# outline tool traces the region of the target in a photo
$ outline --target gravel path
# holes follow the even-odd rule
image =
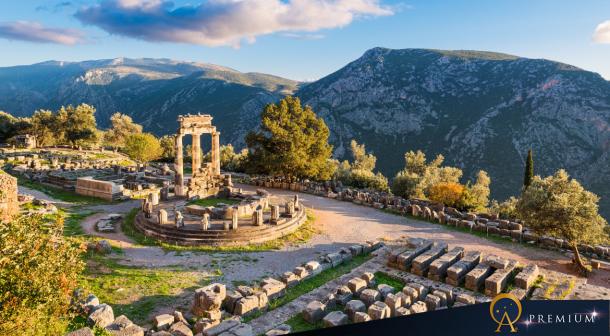
[[[128,265],[155,267],[181,265],[192,268],[209,268],[209,263],[214,262],[217,268],[222,269],[224,281],[251,281],[270,275],[280,274],[300,264],[316,258],[322,253],[333,252],[340,248],[354,243],[381,238],[393,239],[403,235],[444,240],[451,246],[462,246],[467,250],[476,250],[518,260],[523,263],[536,263],[541,267],[560,272],[571,273],[569,258],[559,252],[516,244],[496,242],[469,234],[448,229],[444,226],[386,213],[372,208],[312,195],[299,193],[299,196],[304,205],[313,210],[316,219],[314,224],[322,231],[308,242],[297,247],[291,246],[278,251],[241,253],[173,252],[166,252],[160,248],[134,245],[124,234],[110,234],[105,237],[114,241],[125,250],[119,262]],[[589,283],[610,288],[610,272],[606,271],[597,272],[588,279]],[[138,204],[137,203],[87,207],[107,212],[126,212]],[[104,236],[92,230],[97,214],[84,221],[85,230],[92,234]],[[292,197],[296,192],[272,189],[271,192],[274,197]],[[253,186],[239,185],[246,190],[256,190]]]

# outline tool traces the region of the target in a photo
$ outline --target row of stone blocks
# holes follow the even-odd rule
[[[407,240],[406,247],[398,248],[389,253],[388,265],[433,280],[446,283],[453,286],[459,286],[464,285],[468,290],[477,291],[484,286],[484,293],[489,296],[494,296],[506,289],[508,283],[514,276],[515,288],[515,293],[519,297],[525,297],[531,286],[538,277],[539,273],[538,267],[534,264],[521,268],[518,262],[491,255],[484,257],[479,251],[472,251],[464,252],[463,247],[455,247],[450,250],[445,242],[434,242],[424,239],[412,238]]]
[[[196,290],[191,311],[196,317],[201,317],[195,325],[195,332],[202,332],[203,336],[214,336],[218,326],[222,324],[223,311],[234,316],[246,316],[267,308],[269,301],[285,295],[286,289],[329,268],[337,266],[361,254],[367,254],[383,245],[379,242],[368,242],[366,243],[353,245],[347,248],[343,248],[339,251],[322,256],[320,261],[310,261],[301,266],[296,267],[292,272],[285,272],[279,279],[269,278],[263,279],[257,287],[239,286],[234,290],[227,290],[225,285],[216,283]]]
[[[366,191],[350,188],[343,188],[339,186],[331,187],[333,183],[313,182],[290,183],[290,190],[295,190],[381,209],[383,208],[403,214],[407,214],[446,225],[468,228],[472,230],[483,232],[517,240],[523,242],[535,243],[544,248],[569,250],[571,249],[564,240],[552,237],[540,236],[528,230],[523,223],[503,219],[499,219],[497,215],[486,214],[464,213],[441,204],[434,204],[427,201],[412,199],[406,199],[381,192]],[[580,244],[578,249],[587,256],[610,260],[610,246],[585,244]],[[287,189],[289,184],[264,178],[245,181],[257,185],[264,185],[269,187]]]
[[[478,303],[478,298],[464,293],[455,295],[452,287],[448,286],[433,289],[417,282],[408,283],[397,293],[395,288],[385,284],[376,285],[373,273],[366,272],[360,277],[352,278],[344,286],[340,286],[335,292],[321,301],[312,301],[302,310],[302,317],[311,324],[315,324],[322,320],[324,327],[330,327],[347,324],[351,322],[357,323],[413,314]]]

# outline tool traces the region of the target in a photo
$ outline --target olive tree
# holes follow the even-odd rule
[[[566,171],[560,170],[553,175],[545,178],[535,176],[528,187],[524,191],[516,206],[516,210],[520,218],[525,221],[526,225],[536,233],[566,240],[574,253],[574,260],[581,270],[587,271],[591,268],[586,266],[582,259],[578,248],[579,244],[590,244],[603,242],[609,240],[606,230],[607,222],[598,214],[598,196],[584,189],[578,181],[570,178]]]

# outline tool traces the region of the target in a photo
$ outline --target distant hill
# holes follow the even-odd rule
[[[262,107],[289,93],[297,95],[325,119],[331,130],[331,139],[339,157],[344,155],[352,137],[365,144],[378,155],[378,166],[389,178],[404,166],[404,151],[421,149],[431,157],[440,153],[446,157],[446,163],[463,168],[467,177],[472,177],[479,168],[488,171],[492,179],[492,196],[501,200],[520,191],[525,156],[529,148],[534,149],[536,174],[547,175],[560,168],[565,168],[588,188],[602,196],[602,213],[610,219],[610,83],[597,74],[566,64],[540,59],[530,59],[492,52],[413,49],[398,50],[374,48],[339,70],[317,81],[306,84],[266,74],[243,73],[217,65],[159,59],[121,59],[78,62],[48,62],[25,66],[0,68],[0,109],[16,115],[29,115],[37,108],[53,109],[66,104],[90,103],[96,106],[101,127],[107,126],[108,116],[117,111],[129,114],[149,131],[159,134],[176,132],[176,115],[201,112],[212,114],[221,134],[221,141],[243,146],[243,136],[257,125]]]
[[[213,115],[215,123],[223,133],[223,141],[240,142],[244,133],[258,123],[258,115],[265,105],[275,101],[283,95],[292,93],[298,87],[298,82],[271,75],[256,73],[242,73],[232,69],[210,64],[176,61],[165,59],[118,59],[77,62],[62,62],[52,61],[31,65],[0,68],[0,109],[19,116],[29,116],[37,109],[54,109],[69,104],[89,103],[97,107],[97,119],[100,127],[107,127],[110,115],[117,111],[131,115],[135,121],[144,125],[146,130],[159,134],[174,133],[177,128],[176,115],[201,112]]]

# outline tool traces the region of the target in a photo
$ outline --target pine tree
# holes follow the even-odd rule
[[[529,149],[527,158],[526,163],[524,175],[524,180],[523,184],[524,188],[526,188],[530,185],[532,180],[534,176],[534,169],[533,156],[532,149]]]
[[[322,118],[317,117],[311,107],[301,105],[299,98],[289,96],[274,104],[267,105],[261,116],[261,121],[260,131],[249,133],[246,139],[250,154],[248,159],[250,171],[291,178],[308,178],[320,180],[326,180],[331,178],[334,172],[334,167],[331,160],[332,147],[328,142],[329,130]]]

